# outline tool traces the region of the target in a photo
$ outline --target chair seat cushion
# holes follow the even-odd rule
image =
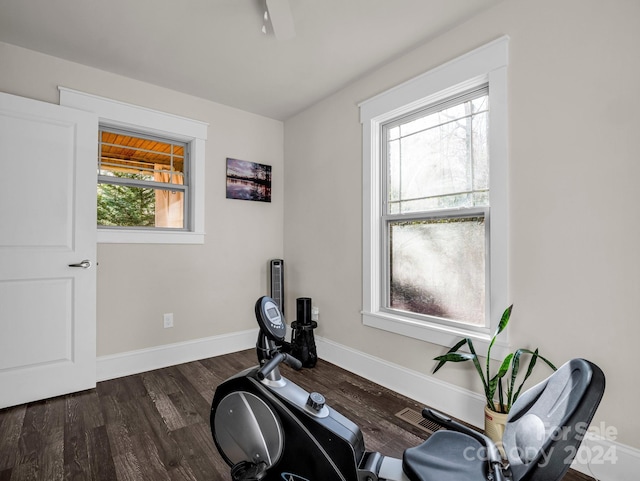
[[[444,430],[436,432],[420,445],[406,450],[403,455],[403,470],[410,481],[481,481],[486,479],[487,471],[486,450],[480,442],[468,435],[457,432]]]

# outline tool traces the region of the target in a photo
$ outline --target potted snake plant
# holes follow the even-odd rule
[[[530,376],[539,358],[553,370],[557,370],[554,364],[539,354],[538,349],[533,351],[521,348],[507,355],[501,363],[497,371],[492,372],[490,358],[491,350],[497,337],[507,326],[511,316],[513,304],[504,311],[495,333],[491,339],[486,354],[486,364],[483,369],[471,339],[467,338],[461,340],[457,343],[445,354],[434,358],[438,363],[432,372],[435,373],[448,362],[461,362],[472,361],[483,385],[486,400],[485,411],[485,433],[500,446],[504,428],[509,411],[521,392],[524,384]],[[518,386],[517,384],[523,355],[530,356],[529,362],[524,377]],[[464,346],[468,348],[468,352],[458,352]]]

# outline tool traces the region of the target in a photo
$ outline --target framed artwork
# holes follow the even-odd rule
[[[247,200],[265,202],[271,202],[271,166],[232,158],[226,158],[226,198],[233,199]]]

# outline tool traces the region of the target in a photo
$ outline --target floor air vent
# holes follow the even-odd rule
[[[431,434],[441,428],[441,426],[431,421],[426,419],[418,412],[410,408],[403,408],[400,412],[396,413],[396,416],[401,419]]]

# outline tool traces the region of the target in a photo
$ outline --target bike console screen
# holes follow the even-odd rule
[[[274,341],[280,341],[284,340],[286,333],[286,325],[283,317],[276,303],[269,296],[264,296],[257,300],[255,308],[256,318],[262,332]]]

